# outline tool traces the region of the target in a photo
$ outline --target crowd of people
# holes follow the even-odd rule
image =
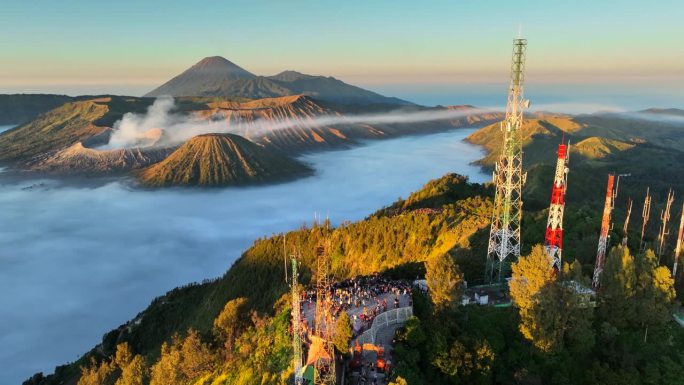
[[[397,280],[391,280],[377,275],[375,276],[354,278],[337,283],[332,287],[333,309],[333,314],[337,317],[341,311],[347,311],[352,319],[354,338],[370,327],[376,316],[389,310],[404,306],[411,305],[412,286],[409,281]]]
[[[404,306],[411,306],[412,286],[409,281],[401,280],[392,280],[376,275],[368,277],[359,277],[337,282],[331,286],[331,314],[335,320],[343,311],[347,312],[352,320],[355,336],[369,328],[376,316],[389,310]],[[315,306],[316,294],[315,290],[305,292],[303,311],[312,310]]]
[[[352,322],[353,338],[357,337],[369,329],[378,315],[393,309],[412,305],[413,286],[411,281],[405,280],[394,280],[378,275],[364,277],[357,277],[334,283],[330,289],[331,302],[330,307],[334,322],[342,312],[347,312]],[[374,357],[368,357],[354,349],[353,359],[350,363],[350,368],[356,384],[372,385],[379,385],[384,384],[388,374],[389,366],[389,360],[385,364],[384,352]],[[313,321],[317,299],[315,289],[310,289],[302,293],[301,301],[303,337],[306,343],[308,332],[313,325]]]

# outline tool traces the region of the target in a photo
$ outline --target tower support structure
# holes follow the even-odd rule
[[[592,280],[592,286],[596,291],[600,285],[600,277],[604,267],[609,237],[609,233],[611,226],[611,216],[614,205],[614,198],[615,194],[614,187],[615,177],[613,174],[609,174],[608,179],[604,209],[602,217],[601,227],[598,245],[597,255]]]
[[[294,385],[303,385],[302,366],[302,361],[303,355],[302,350],[301,327],[301,318],[300,297],[298,287],[298,262],[295,256],[291,257],[292,275],[291,291],[292,309],[292,320],[293,342],[293,356],[294,378]]]
[[[558,146],[557,157],[557,162],[551,196],[551,200],[545,235],[545,249],[551,260],[552,266],[558,271],[562,271],[562,249],[563,227],[563,219],[565,203],[565,196],[567,188],[567,178],[569,170],[568,166],[569,162],[569,145],[562,143]]]
[[[678,264],[683,245],[682,244],[684,241],[684,205],[683,203],[678,234],[675,251],[674,256],[674,260],[672,272],[672,277],[676,280],[677,276],[677,272]]]
[[[495,166],[493,181],[496,187],[490,234],[488,243],[487,266],[487,278],[490,283],[495,281],[501,282],[505,273],[506,260],[510,258],[518,258],[520,254],[521,240],[522,200],[522,189],[524,182],[524,178],[522,166],[522,144],[521,127],[523,123],[523,110],[529,106],[529,102],[523,98],[524,71],[527,39],[514,39],[512,59],[511,75],[505,119],[501,124],[503,139],[502,152],[498,161]]]
[[[669,223],[671,210],[671,206],[674,200],[674,193],[671,188],[668,192],[668,194],[665,208],[661,211],[661,224],[659,232],[658,241],[658,248],[657,252],[659,263],[665,250],[667,237],[669,234]]]
[[[651,203],[650,186],[647,190],[642,210],[642,225],[640,239],[639,250],[640,252],[644,251],[645,245],[644,241],[645,233],[650,217]]]
[[[624,247],[627,247],[628,239],[628,230],[632,209],[633,205],[633,201],[630,197],[628,200],[628,206],[627,213],[623,228],[623,236],[621,245]]]
[[[334,335],[334,324],[332,319],[331,308],[332,301],[330,289],[331,285],[329,274],[330,267],[329,244],[320,245],[316,248],[317,268],[316,295],[316,304],[314,322],[314,336],[311,349],[316,349],[315,356],[313,356],[309,353],[314,365],[314,385],[334,385],[336,382],[336,370],[333,339]]]

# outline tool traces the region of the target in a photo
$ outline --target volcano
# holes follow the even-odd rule
[[[193,137],[162,161],[141,171],[138,176],[140,183],[144,186],[153,187],[176,186],[215,186],[242,185],[276,181],[295,178],[310,174],[312,170],[303,163],[274,151],[267,150],[256,144],[238,135],[232,134],[207,134]]]
[[[222,57],[214,56],[205,58],[169,81],[145,95],[151,97],[166,95],[177,97],[187,96],[192,97],[239,97],[251,99],[268,98],[301,94],[313,97],[318,100],[349,105],[391,105],[398,106],[413,105],[413,103],[396,98],[384,96],[346,83],[332,77],[308,75],[293,71],[285,71],[273,76],[257,76]]]

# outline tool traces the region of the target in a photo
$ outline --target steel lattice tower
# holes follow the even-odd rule
[[[614,205],[614,192],[613,187],[615,178],[613,174],[609,174],[606,194],[606,198],[603,212],[601,228],[596,259],[595,268],[593,273],[592,286],[596,291],[600,285],[600,276],[603,270],[608,243],[609,235],[609,231],[611,227],[611,216]]]
[[[329,277],[330,262],[329,257],[330,244],[325,246],[319,245],[316,249],[317,266],[316,301],[315,318],[314,323],[315,331],[315,335],[320,338],[324,349],[330,359],[329,361],[319,359],[314,362],[314,384],[319,385],[319,384],[332,385],[336,383],[336,374],[334,348],[333,340],[334,328],[330,308],[332,301],[330,290],[331,283]]]
[[[650,186],[647,190],[642,211],[642,225],[640,239],[639,250],[640,252],[644,250],[644,239],[646,228],[650,218],[651,203]]]
[[[661,213],[661,224],[658,239],[659,244],[658,247],[658,256],[659,264],[665,250],[667,237],[669,234],[669,222],[670,218],[671,206],[674,200],[674,193],[670,188],[668,195],[665,209]]]
[[[302,356],[301,324],[300,301],[300,297],[298,289],[298,263],[296,257],[291,257],[292,273],[292,284],[291,288],[292,300],[292,318],[293,340],[293,356],[295,385],[303,385],[302,368]]]
[[[565,197],[567,186],[567,177],[569,170],[568,166],[569,162],[569,145],[562,143],[558,146],[557,157],[557,162],[551,197],[547,226],[545,234],[545,249],[551,260],[551,264],[557,271],[561,271],[562,253],[563,220],[565,201]]]
[[[628,228],[630,220],[633,204],[633,202],[631,198],[629,198],[628,203],[628,208],[626,217],[623,228],[623,236],[622,243],[621,243],[623,247],[627,247],[628,239]]]
[[[501,281],[503,277],[506,259],[510,257],[514,259],[520,257],[521,237],[522,202],[522,188],[525,177],[522,170],[522,139],[520,130],[523,122],[523,111],[530,103],[523,98],[524,71],[526,47],[527,43],[526,39],[514,39],[510,85],[509,89],[505,120],[500,124],[504,137],[502,151],[500,158],[496,164],[493,179],[496,188],[488,248],[487,261],[487,274],[489,282]]]
[[[676,276],[679,258],[682,250],[682,244],[684,240],[684,205],[683,203],[678,234],[676,246],[674,256],[674,261],[672,273],[673,278],[676,280]]]

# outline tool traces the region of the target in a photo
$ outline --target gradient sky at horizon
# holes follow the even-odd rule
[[[663,0],[656,3],[632,0],[555,2],[541,1],[432,1],[424,4],[411,1],[226,1],[208,0],[200,3],[168,1],[28,1],[4,0],[0,6],[0,93],[14,92],[101,93],[143,94],[206,56],[221,55],[256,74],[271,75],[286,69],[333,76],[348,82],[380,90],[440,87],[447,85],[499,84],[506,81],[512,41],[520,24],[528,41],[528,82],[534,84],[614,84],[672,89],[684,86],[684,52],[682,48],[684,2]]]

